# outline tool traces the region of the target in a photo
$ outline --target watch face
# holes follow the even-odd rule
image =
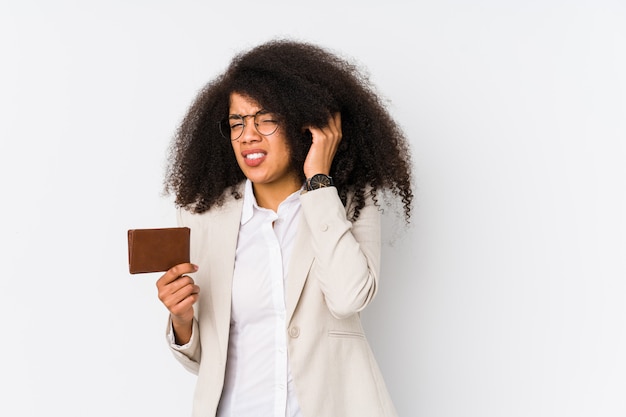
[[[322,174],[316,174],[310,179],[309,184],[309,188],[312,190],[331,186],[333,185],[330,177],[327,176]]]

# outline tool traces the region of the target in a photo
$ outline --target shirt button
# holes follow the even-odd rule
[[[295,326],[289,329],[289,334],[292,338],[296,338],[299,336],[300,332],[300,331],[299,327]]]
[[[320,226],[320,230],[324,232],[328,230],[328,226],[327,224],[323,224]]]

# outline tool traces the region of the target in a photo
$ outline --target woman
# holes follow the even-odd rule
[[[300,42],[280,40],[265,43],[235,57],[226,71],[200,91],[181,125],[172,146],[165,188],[176,196],[179,225],[191,227],[191,263],[178,265],[166,272],[157,282],[159,297],[170,312],[167,337],[175,357],[189,370],[198,375],[193,407],[193,416],[222,416],[357,417],[397,415],[363,331],[359,314],[372,300],[377,292],[380,257],[380,202],[382,196],[391,196],[402,202],[406,222],[409,218],[412,198],[409,153],[405,138],[357,67],[320,47]]]

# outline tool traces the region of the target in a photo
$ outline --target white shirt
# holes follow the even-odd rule
[[[288,363],[285,300],[285,285],[287,278],[288,264],[295,241],[301,210],[298,191],[283,201],[276,212],[257,206],[250,181],[246,181],[241,222],[239,231],[232,288],[232,301],[229,345],[224,388],[217,413],[217,417],[302,417]]]

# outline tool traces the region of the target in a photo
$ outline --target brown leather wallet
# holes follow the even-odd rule
[[[128,230],[128,243],[129,273],[134,274],[153,272],[163,272],[180,263],[185,263],[190,261],[190,229],[187,227],[177,227],[173,228],[147,229],[132,229]]]

